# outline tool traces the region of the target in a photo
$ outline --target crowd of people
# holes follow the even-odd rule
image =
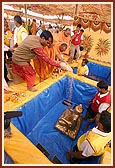
[[[39,76],[41,82],[51,76],[55,68],[61,69],[67,71],[74,72],[70,65],[74,57],[78,63],[77,75],[83,76],[87,76],[89,72],[88,65],[87,67],[88,60],[85,58],[79,61],[80,55],[80,46],[82,42],[84,30],[81,28],[81,24],[78,24],[76,28],[72,33],[69,28],[61,29],[58,25],[54,28],[50,25],[46,30],[46,26],[40,22],[39,27],[37,27],[35,18],[32,23],[29,18],[27,25],[23,22],[21,17],[17,14],[14,18],[14,22],[15,26],[13,31],[10,30],[8,23],[6,19],[4,21],[4,89],[8,91],[12,91],[7,86],[13,81],[8,78],[7,60],[9,59],[11,60],[12,72],[24,80],[27,84],[27,90],[34,92],[38,89],[34,88],[36,77],[36,72]],[[103,80],[97,83],[98,91],[95,96],[90,102],[85,119],[85,120],[89,117],[90,121],[86,127],[88,127],[90,123],[95,121],[97,123],[97,127],[92,129],[86,133],[81,136],[78,140],[77,144],[72,151],[67,152],[67,157],[72,164],[80,161],[77,159],[83,159],[92,156],[98,156],[102,154],[106,145],[111,139],[111,114],[107,110],[111,104],[111,96],[108,90],[108,85],[106,81]],[[63,54],[70,56],[67,62],[64,59]],[[30,64],[33,59],[34,67]],[[73,35],[70,34],[73,33]]]
[[[73,31],[74,35],[72,37],[71,34],[71,30],[72,29],[68,28],[63,29],[63,28],[56,25],[55,30],[50,23],[48,29],[40,20],[40,23],[38,27],[34,18],[32,22],[32,24],[29,18],[28,21],[27,26],[25,23],[19,15],[15,15],[17,16],[14,16],[14,24],[15,26],[13,31],[10,30],[8,23],[6,19],[4,19],[4,78],[5,80],[8,84],[12,82],[8,77],[8,73],[7,60],[11,60],[12,72],[13,73],[18,76],[22,79],[27,82],[27,89],[33,92],[34,91],[38,90],[33,87],[35,85],[36,73],[40,76],[40,81],[42,81],[46,79],[52,75],[53,71],[56,67],[65,71],[68,71],[73,72],[73,70],[70,66],[70,64],[74,57],[75,51],[77,56],[76,59],[77,61],[80,56],[80,44],[83,39],[82,35],[84,31],[82,29],[81,31],[81,26],[79,23],[75,31]],[[88,69],[87,65],[84,65],[88,62],[85,58],[85,64],[79,64],[79,71],[78,75],[87,75]],[[70,59],[66,62],[64,59],[63,54],[70,55]],[[31,60],[33,60],[34,64],[34,69],[31,64]],[[79,73],[82,72],[81,74]]]

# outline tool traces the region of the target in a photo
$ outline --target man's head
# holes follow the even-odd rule
[[[67,48],[67,44],[66,43],[62,43],[59,48],[60,52],[64,52]]]
[[[25,23],[26,22],[22,21],[22,26],[25,27]]]
[[[81,24],[78,24],[76,28],[77,31],[79,32],[81,29]]]
[[[88,62],[88,60],[87,59],[83,59],[82,62],[81,66],[85,66]]]
[[[47,30],[46,29],[45,25],[41,25],[41,30],[43,31]]]
[[[65,28],[67,29],[64,31],[64,34],[66,37],[70,36],[71,32],[69,28]]]
[[[36,23],[36,19],[32,19],[34,20],[32,21]]]
[[[98,82],[97,85],[98,91],[101,93],[99,94],[103,94],[107,92],[108,90],[108,85],[107,81],[103,80],[102,80]]]
[[[110,113],[106,110],[101,113],[96,121],[98,128],[102,131],[106,133],[112,132],[111,131],[111,113]]]
[[[29,26],[31,22],[29,18],[28,20],[28,24]]]
[[[48,29],[52,28],[51,24],[50,23],[48,28],[50,28]]]
[[[19,15],[15,15],[17,16],[14,16],[14,23],[16,27],[20,27],[22,24],[22,19]]]
[[[53,42],[53,37],[50,31],[46,30],[42,32],[40,36],[40,41],[41,45],[46,46],[48,46],[52,44]]]

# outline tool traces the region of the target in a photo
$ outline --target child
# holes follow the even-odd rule
[[[78,63],[78,66],[77,75],[82,76],[87,76],[89,72],[89,69],[87,65],[88,61],[87,59],[83,59],[82,62]]]

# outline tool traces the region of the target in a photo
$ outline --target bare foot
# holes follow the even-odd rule
[[[8,83],[8,85],[14,84],[14,81],[13,80],[9,80]]]
[[[31,87],[27,87],[28,90],[34,92],[38,91],[37,90],[37,89],[33,87],[29,88]]]

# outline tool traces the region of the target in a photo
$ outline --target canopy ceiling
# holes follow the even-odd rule
[[[19,10],[19,9],[24,8],[26,7],[27,9],[40,14],[47,15],[54,15],[61,16],[65,15],[66,16],[70,16],[72,17],[77,16],[85,19],[98,21],[102,22],[111,23],[111,4],[25,4],[27,5],[21,4],[10,4],[12,7]],[[8,3],[7,5],[9,5]]]

